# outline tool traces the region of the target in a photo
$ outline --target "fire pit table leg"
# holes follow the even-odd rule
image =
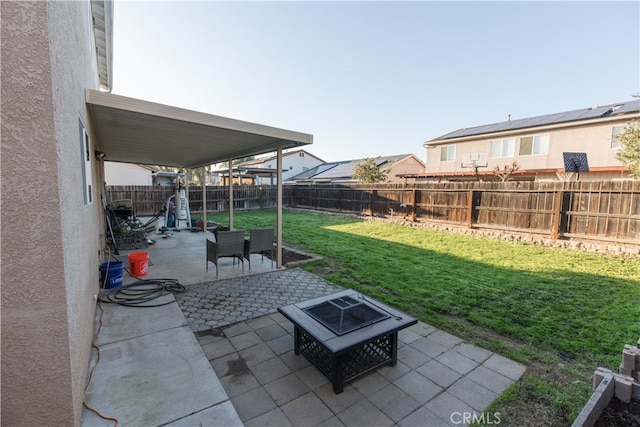
[[[300,352],[300,328],[296,325],[294,323],[294,354],[299,356]]]
[[[397,362],[398,340],[398,333],[396,332],[392,334],[391,339],[391,360],[389,364],[389,366],[396,366]]]
[[[332,365],[332,379],[333,389],[334,393],[339,394],[343,392],[344,382],[344,357],[341,355],[334,357]]]

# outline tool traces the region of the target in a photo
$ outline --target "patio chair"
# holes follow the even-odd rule
[[[273,268],[274,249],[274,228],[263,228],[251,230],[249,236],[244,243],[244,257],[249,263],[249,272],[251,272],[251,262],[250,257],[252,253],[257,253],[262,255],[262,262],[264,262],[264,253],[270,253],[271,264],[271,268]]]
[[[225,257],[233,257],[235,266],[235,259],[237,258],[242,264],[242,271],[244,272],[243,252],[244,246],[244,230],[236,230],[232,231],[217,231],[215,243],[207,238],[206,269],[208,272],[208,262],[210,261],[214,263],[216,267],[216,277],[218,277],[218,259]]]

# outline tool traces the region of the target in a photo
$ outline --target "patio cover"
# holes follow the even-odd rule
[[[104,160],[119,162],[188,168],[193,168],[240,158],[311,144],[313,140],[313,135],[208,114],[98,91],[86,89],[86,102],[94,124],[98,149],[105,154]]]
[[[93,122],[97,149],[104,154],[104,160],[119,162],[168,166],[191,169],[215,163],[236,159],[277,151],[277,217],[276,221],[277,267],[282,267],[282,150],[312,143],[312,135],[208,114],[122,96],[86,88],[86,103]],[[232,180],[229,184],[229,227],[233,229],[233,201]],[[206,216],[206,193],[203,186],[203,216]]]

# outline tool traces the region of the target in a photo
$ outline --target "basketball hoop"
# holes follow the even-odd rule
[[[478,167],[477,160],[473,159],[475,160],[470,160],[462,163],[461,166],[461,167],[466,168],[477,170]]]
[[[488,157],[486,153],[465,153],[462,156],[461,168],[470,168],[477,172],[478,167],[488,167]]]

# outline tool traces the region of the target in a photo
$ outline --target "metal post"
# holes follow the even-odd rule
[[[207,230],[207,220],[206,197],[206,177],[205,173],[206,169],[204,165],[202,167],[202,201],[203,205],[202,210],[203,214],[202,229],[203,232]]]
[[[233,213],[234,209],[233,208],[234,204],[233,199],[233,180],[232,173],[233,165],[232,167],[233,159],[229,159],[228,164],[229,162],[229,230],[233,230]]]
[[[282,264],[282,200],[283,196],[282,179],[282,148],[278,146],[277,153],[277,198],[276,221],[276,268],[281,268]]]

